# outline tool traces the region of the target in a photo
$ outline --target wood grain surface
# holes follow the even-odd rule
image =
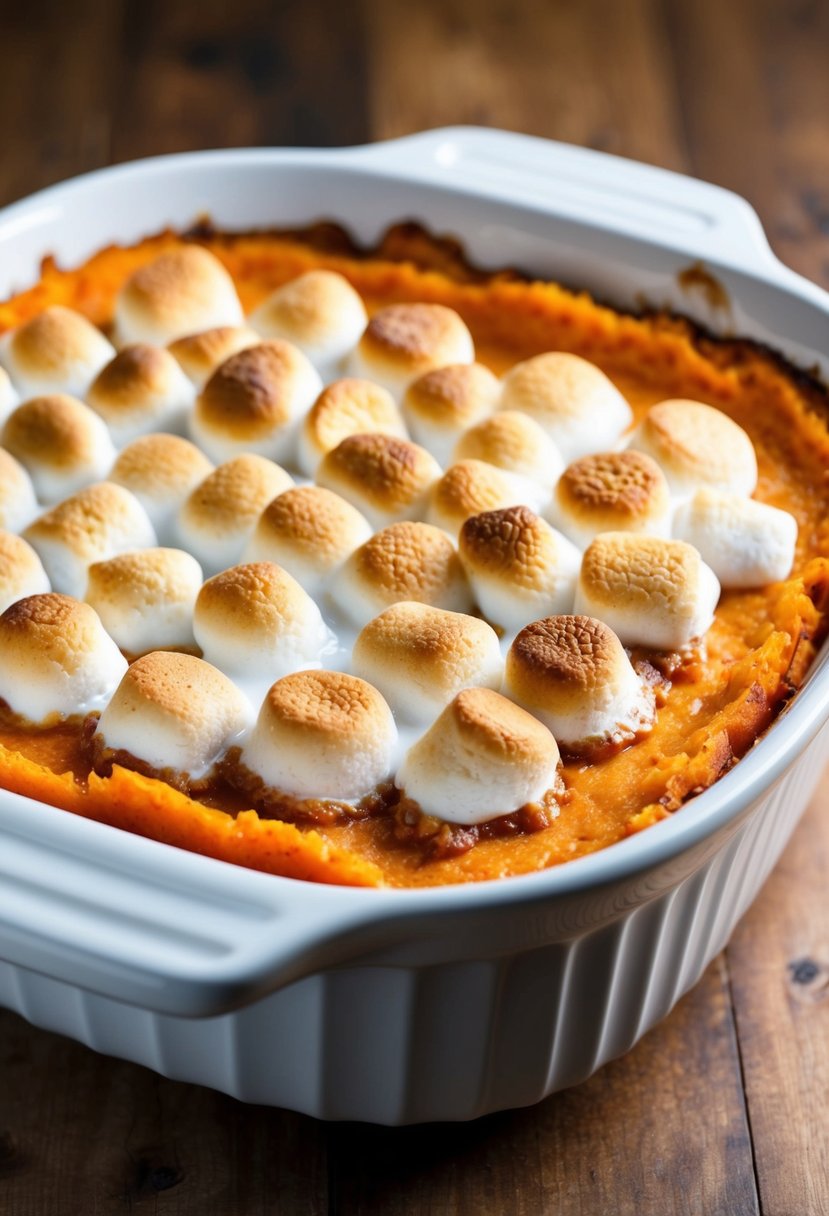
[[[364,0],[356,4],[259,0],[73,0],[73,4],[0,0],[0,204],[74,173],[133,157],[190,148],[250,144],[343,144],[459,121],[495,125],[589,145],[698,175],[743,193],[755,205],[781,258],[829,288],[829,4],[824,0],[559,0]],[[827,777],[780,864],[728,948],[668,1019],[630,1053],[578,1088],[531,1108],[464,1125],[387,1130],[357,1125],[323,1125],[298,1115],[254,1107],[105,1058],[0,1011],[0,1216],[97,1216],[136,1211],[182,1216],[421,1214],[568,1216],[579,1214],[816,1216],[829,1211],[829,782]]]

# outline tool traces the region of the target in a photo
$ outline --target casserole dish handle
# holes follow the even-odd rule
[[[221,1014],[312,972],[354,956],[366,943],[360,925],[378,917],[373,895],[382,900],[384,893],[278,878],[220,862],[139,837],[131,837],[129,855],[125,857],[122,832],[3,790],[0,794],[0,960],[101,995],[159,1013],[193,1017]]]
[[[485,196],[524,200],[533,204],[554,202],[556,215],[582,223],[593,222],[603,230],[645,239],[651,244],[674,244],[681,238],[683,247],[727,265],[779,265],[768,243],[758,215],[746,200],[729,190],[664,169],[556,141],[492,129],[463,126],[437,129],[347,151],[349,159],[412,179],[451,187],[454,182]]]

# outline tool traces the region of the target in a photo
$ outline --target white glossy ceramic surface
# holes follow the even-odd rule
[[[459,1118],[530,1102],[583,1078],[633,1044],[694,983],[758,891],[807,802],[826,759],[829,677],[826,653],[765,739],[726,776],[670,819],[612,848],[544,873],[504,881],[424,891],[362,891],[305,884],[254,873],[121,833],[9,793],[0,792],[0,1004],[104,1052],[144,1063],[168,1075],[217,1087],[246,1100],[287,1106],[319,1116],[393,1123]],[[829,371],[829,297],[776,261],[749,204],[723,190],[670,173],[584,150],[499,132],[460,128],[431,132],[383,145],[338,151],[230,151],[161,158],[96,173],[37,195],[0,213],[0,298],[35,281],[44,253],[72,266],[110,241],[131,242],[168,224],[182,228],[206,211],[220,227],[286,226],[332,217],[369,243],[395,220],[410,218],[461,238],[471,259],[492,267],[510,264],[587,287],[617,304],[673,305],[713,328],[764,339],[802,365]],[[676,275],[697,260],[719,278],[731,308],[711,312],[703,298],[683,292]]]

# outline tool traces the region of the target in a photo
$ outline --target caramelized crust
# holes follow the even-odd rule
[[[13,603],[0,616],[0,646],[4,650],[19,650],[35,658],[39,667],[53,663],[71,676],[82,666],[88,653],[97,647],[102,630],[98,617],[90,606],[67,596],[55,593],[47,593],[27,597]]]
[[[303,735],[309,728],[334,738],[352,739],[356,732],[363,733],[371,729],[371,724],[376,720],[385,727],[388,710],[378,691],[365,681],[345,673],[323,670],[301,672],[285,677],[274,684],[267,694],[266,703],[270,711],[279,718],[282,726],[290,726]]]
[[[450,362],[455,343],[468,332],[457,313],[443,305],[412,303],[391,305],[382,309],[372,317],[360,343],[361,350],[366,355],[381,362],[392,362],[415,369],[424,364],[424,370],[442,362]],[[441,358],[445,351],[446,359]]]
[[[460,738],[473,747],[510,763],[557,763],[558,749],[551,733],[538,719],[495,691],[485,688],[469,688],[458,693],[446,711],[451,715]]]
[[[584,692],[603,687],[624,653],[617,637],[606,625],[594,618],[576,615],[561,615],[546,618],[527,625],[517,636],[507,657],[507,667],[514,687],[533,700],[545,699],[550,683],[569,691],[568,699],[576,704]]]
[[[382,433],[404,438],[405,431],[398,409],[390,393],[372,381],[356,378],[343,378],[328,385],[319,396],[306,417],[304,430],[313,447],[322,455],[334,449],[346,437],[360,433]]]
[[[518,505],[478,514],[466,520],[460,533],[459,552],[466,569],[500,575],[509,574],[511,581],[531,588],[538,583],[542,573],[557,561],[558,553],[554,535],[548,525],[526,506]]]
[[[357,550],[352,558],[356,575],[390,603],[399,600],[416,600],[436,605],[453,585],[465,582],[457,551],[441,529],[419,522],[403,521],[382,529]]]
[[[244,349],[227,359],[211,376],[197,401],[195,414],[203,425],[235,441],[256,441],[291,420],[292,412],[289,402],[289,395],[304,363],[302,355],[288,343],[274,339]]]
[[[112,469],[111,480],[134,492],[152,496],[161,496],[177,491],[184,495],[213,471],[214,466],[195,444],[181,437],[164,433],[156,433],[136,438],[121,450]]]
[[[612,515],[621,524],[626,521],[634,522],[648,515],[655,504],[667,499],[667,488],[664,477],[659,467],[651,457],[633,450],[588,455],[572,463],[563,473],[558,483],[556,493],[560,503],[578,516],[597,517]]]
[[[411,509],[440,473],[439,467],[429,453],[415,444],[391,435],[375,434],[349,435],[326,455],[320,467],[319,480],[337,490],[348,490],[368,505],[384,513],[394,514]]]
[[[101,439],[95,428],[100,426],[87,406],[75,398],[64,394],[52,394],[31,399],[17,407],[7,420],[2,435],[4,445],[11,454],[23,462],[32,461],[60,472],[71,471],[97,458]]]
[[[259,335],[253,330],[243,326],[219,326],[175,340],[167,348],[185,372],[192,380],[200,382],[208,378],[222,363],[238,352],[261,342]]]
[[[257,542],[264,545],[271,539],[315,560],[320,567],[329,567],[353,550],[353,537],[367,526],[357,510],[337,494],[321,486],[302,486],[288,489],[272,500],[265,509],[258,524],[256,536]]]

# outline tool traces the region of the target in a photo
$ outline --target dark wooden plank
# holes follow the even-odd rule
[[[171,1082],[135,1065],[112,1060],[55,1035],[33,1029],[15,1015],[0,1010],[0,1213],[4,1216],[109,1216],[138,1209],[163,1211],[168,1216],[270,1216],[274,1212],[321,1216],[329,1209],[324,1125],[299,1115],[244,1104],[201,1087]]]
[[[111,116],[110,107],[117,57],[112,55],[113,44],[118,47],[119,3],[102,4],[100,0],[84,0],[60,5],[44,0],[24,4],[2,3],[0,10],[0,113],[3,117],[2,155],[0,159],[0,205],[59,180],[107,163],[110,157]]]
[[[763,1211],[768,1216],[790,1216],[801,1213],[829,1213],[829,904],[826,894],[829,865],[829,773],[820,792],[756,904],[742,922],[727,950]]]
[[[775,249],[788,264],[829,287],[829,75],[829,5],[738,0],[724,6],[678,4],[669,7],[675,57],[684,97],[690,154],[695,171],[747,196],[756,205]],[[757,903],[742,923],[727,950],[761,1202],[767,1216],[829,1212],[829,913],[826,898],[826,876],[829,866],[829,774],[805,820]]]
[[[582,144],[680,169],[685,162],[682,126],[668,60],[664,52],[665,28],[659,0],[584,1],[578,4],[547,4],[532,0],[427,0],[414,6],[403,0],[363,0],[370,48],[372,120],[375,136],[388,137],[427,127],[462,122],[492,125]]]
[[[198,6],[169,4],[166,0],[122,0],[124,9],[122,62],[124,70],[115,107],[112,154],[115,160],[202,147],[261,145],[331,145],[363,142],[369,137],[364,88],[364,39],[361,23],[350,6],[327,0],[298,5],[261,0],[228,3],[224,0],[199,0]]]
[[[681,0],[665,4],[674,58],[682,98],[692,172],[744,194],[758,209],[771,241],[783,260],[810,278],[829,285],[829,72],[829,5],[819,0],[734,0],[724,5],[712,0]]]
[[[714,1213],[747,1216],[758,1211],[727,988],[719,961],[666,1021],[649,1034],[628,1056],[611,1064],[584,1085],[551,1098],[534,1108],[486,1118],[472,1124],[389,1130],[346,1125],[332,1129],[331,1144],[335,1210],[354,1216],[402,1216],[417,1212],[478,1216],[482,1213],[509,1213],[513,1216],[571,1216],[606,1213],[616,1216],[710,1216]]]

